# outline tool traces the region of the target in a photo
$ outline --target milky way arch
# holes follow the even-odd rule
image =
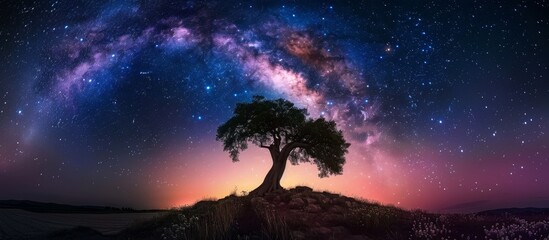
[[[381,132],[374,119],[378,112],[380,102],[373,101],[367,91],[367,82],[362,71],[336,42],[308,27],[293,27],[275,14],[267,14],[254,24],[236,24],[232,18],[221,13],[220,9],[214,5],[183,7],[177,13],[154,15],[156,20],[147,19],[146,24],[136,20],[148,15],[148,9],[124,6],[115,11],[111,10],[104,12],[94,19],[71,26],[66,26],[67,35],[50,50],[55,56],[55,61],[49,66],[55,73],[48,78],[38,79],[40,85],[49,82],[48,91],[55,104],[66,104],[74,106],[74,99],[91,91],[99,97],[120,80],[113,76],[112,70],[121,72],[123,81],[134,81],[130,79],[124,79],[124,68],[139,60],[140,52],[152,46],[162,52],[189,54],[196,58],[201,58],[205,55],[228,59],[234,63],[233,67],[241,74],[242,80],[254,87],[272,92],[277,97],[286,98],[309,110],[313,117],[321,116],[335,120],[348,136],[359,144],[370,144],[379,139]],[[148,74],[146,70],[140,74]]]

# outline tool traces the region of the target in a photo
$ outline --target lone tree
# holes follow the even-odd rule
[[[233,162],[238,162],[240,152],[246,149],[250,143],[269,150],[273,163],[262,184],[249,194],[260,195],[282,188],[280,183],[288,158],[294,166],[301,162],[312,162],[317,165],[319,172],[319,177],[325,177],[331,175],[342,174],[342,167],[345,162],[344,156],[348,151],[350,144],[345,141],[341,131],[337,130],[335,121],[327,121],[323,118],[315,119],[307,119],[307,110],[296,108],[293,103],[283,99],[267,100],[261,96],[254,96],[252,103],[240,103],[236,106],[233,117],[217,128],[217,140],[224,142],[224,150],[229,152]]]

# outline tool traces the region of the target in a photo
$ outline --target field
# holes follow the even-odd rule
[[[116,234],[134,224],[152,219],[163,215],[164,213],[160,212],[152,213],[115,213],[93,214],[55,213],[38,213],[15,209],[0,209],[0,240],[11,239],[40,239],[50,235],[56,232],[61,232],[79,227],[79,229],[86,229],[93,233],[95,231],[101,235],[111,235]]]

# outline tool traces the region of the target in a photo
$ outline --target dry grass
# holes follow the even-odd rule
[[[288,226],[284,218],[277,215],[273,210],[254,208],[252,212],[252,216],[246,215],[246,207],[250,208],[250,200],[247,196],[237,197],[232,195],[216,202],[210,201],[201,201],[192,207],[187,207],[176,210],[174,210],[168,220],[163,224],[162,231],[162,239],[168,240],[207,239],[258,239],[251,236],[261,236],[261,239],[292,240]],[[241,230],[246,228],[245,224],[250,224],[245,222],[246,218],[250,218],[258,224],[259,228],[254,231],[242,234]]]
[[[235,220],[243,207],[242,199],[235,197],[230,197],[216,202],[209,200],[199,202],[195,206],[174,211],[171,223],[163,228],[162,238],[167,240],[172,239],[230,239]]]
[[[254,209],[261,222],[261,229],[262,235],[264,239],[279,240],[287,240],[291,239],[291,234],[287,222],[283,217],[279,216],[275,210],[271,209],[262,209],[256,208]]]

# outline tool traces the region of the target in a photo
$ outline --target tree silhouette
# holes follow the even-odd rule
[[[345,141],[341,131],[337,130],[335,121],[327,121],[323,118],[315,119],[307,119],[307,110],[296,108],[293,103],[283,99],[267,100],[262,96],[254,96],[252,103],[238,103],[234,111],[234,116],[217,128],[217,140],[224,142],[224,150],[229,152],[233,162],[238,161],[239,153],[247,148],[250,143],[269,150],[273,163],[262,184],[249,194],[260,195],[282,188],[280,182],[288,159],[294,165],[303,162],[311,162],[317,165],[319,172],[319,177],[325,177],[331,175],[342,174],[342,167],[345,162],[344,156],[348,151],[350,144]]]

